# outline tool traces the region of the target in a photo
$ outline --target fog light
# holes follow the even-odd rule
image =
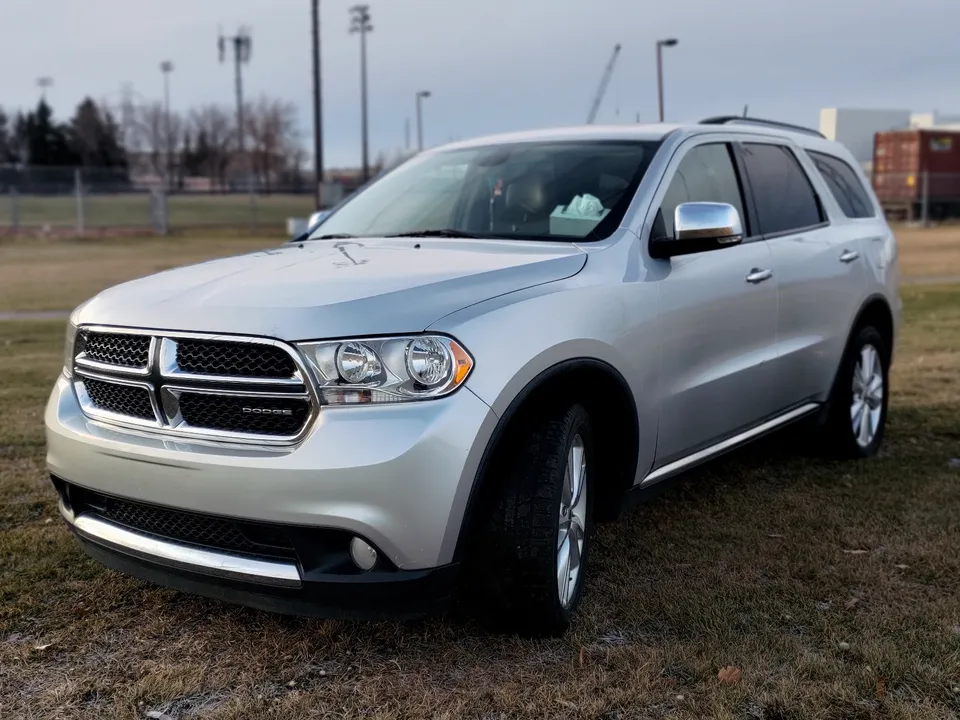
[[[374,567],[377,561],[378,555],[376,550],[366,542],[359,537],[355,537],[351,540],[350,547],[350,554],[353,561],[361,570],[368,571]]]

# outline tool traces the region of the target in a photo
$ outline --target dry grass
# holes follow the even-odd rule
[[[895,228],[902,267],[905,276],[909,278],[960,277],[960,225],[945,225],[940,227],[928,228],[914,228],[899,226]]]
[[[805,456],[795,448],[795,434],[783,435],[697,472],[599,533],[586,602],[572,631],[563,639],[537,642],[487,635],[457,619],[371,624],[286,619],[161,590],[101,568],[84,557],[55,516],[54,495],[45,477],[41,426],[43,401],[60,364],[61,323],[0,324],[0,683],[0,718],[141,718],[151,709],[179,718],[514,718],[707,718],[864,720],[885,718],[940,719],[960,715],[960,523],[960,471],[949,463],[960,451],[960,286],[909,288],[905,291],[907,324],[898,350],[888,442],[881,458],[863,463],[832,463]],[[716,672],[729,664],[743,670],[738,684],[719,684]]]
[[[52,240],[34,238],[0,241],[0,312],[22,311],[69,310],[104,289],[122,282],[172,268],[220,257],[258,250],[280,244],[284,239],[280,236],[270,238],[239,235],[219,236],[187,236],[110,239]]]
[[[283,242],[283,236],[253,237],[241,234],[208,234],[163,238],[152,237],[113,239],[49,240],[34,238],[0,241],[0,312],[25,311],[61,311],[70,309],[109,286],[162,270],[219,257],[257,250]],[[897,229],[903,269],[907,277],[960,277],[960,227],[921,229],[901,227]]]
[[[170,227],[177,229],[213,227],[247,228],[252,224],[270,232],[283,232],[287,217],[307,217],[315,210],[313,196],[308,194],[257,196],[252,200],[248,194],[220,195],[174,195],[169,198],[168,206]],[[127,193],[123,194],[92,194],[85,198],[84,213],[85,223],[88,228],[117,227],[150,227],[152,223],[150,195],[146,193]],[[45,225],[76,227],[76,198],[71,194],[59,196],[18,196],[17,221],[21,226],[34,227]],[[13,220],[13,206],[5,195],[0,205],[0,231],[10,226]]]

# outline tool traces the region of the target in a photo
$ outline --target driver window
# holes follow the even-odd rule
[[[674,218],[676,206],[684,202],[717,202],[728,203],[738,210],[745,230],[748,222],[744,213],[741,190],[729,146],[723,143],[696,146],[683,157],[665,194],[656,219],[653,231],[653,237],[672,237],[674,232]]]

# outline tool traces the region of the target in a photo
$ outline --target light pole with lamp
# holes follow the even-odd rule
[[[675,47],[678,43],[678,39],[674,38],[667,38],[669,39],[658,40],[656,44],[657,56],[657,76],[658,98],[658,117],[661,124],[664,120],[663,79],[662,60],[662,49],[665,47]]]
[[[422,100],[430,97],[432,92],[424,90],[416,93],[417,130],[418,147],[418,151],[423,151],[423,134],[422,111]]]

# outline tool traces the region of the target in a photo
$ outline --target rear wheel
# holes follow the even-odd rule
[[[592,486],[593,440],[588,414],[582,406],[574,405],[564,410],[539,413],[520,425],[523,434],[510,440],[493,468],[498,481],[489,519],[477,538],[473,560],[476,609],[485,622],[496,629],[536,636],[563,634],[581,598],[590,544],[594,490]]]
[[[889,349],[877,329],[869,325],[859,328],[852,340],[842,361],[830,400],[826,425],[824,429],[828,446],[836,454],[850,458],[861,458],[875,456],[882,443],[885,429],[888,401],[888,389]]]

